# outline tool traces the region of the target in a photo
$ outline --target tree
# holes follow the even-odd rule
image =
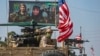
[[[10,32],[8,32],[8,36],[10,35],[14,35],[13,36],[17,34],[13,31]]]

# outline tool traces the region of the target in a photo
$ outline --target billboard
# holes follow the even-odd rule
[[[26,22],[34,20],[35,21],[38,23],[55,23],[55,19],[58,14],[58,2],[50,1],[9,1],[9,21],[7,22]]]

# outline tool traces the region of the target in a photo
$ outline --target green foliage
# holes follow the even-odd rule
[[[7,45],[5,42],[1,41],[0,42],[0,46],[2,47],[6,47]]]
[[[15,36],[13,35],[17,34],[13,31],[9,32],[8,31],[8,36],[11,35]]]

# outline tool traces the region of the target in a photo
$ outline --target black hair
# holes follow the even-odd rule
[[[40,8],[39,6],[33,6],[33,7],[32,11],[36,9],[40,10],[39,11],[39,15],[37,15],[38,17],[41,13]],[[32,13],[33,18],[34,16],[33,11]]]
[[[33,11],[35,9],[39,9],[40,11],[40,7],[38,6],[33,6]]]

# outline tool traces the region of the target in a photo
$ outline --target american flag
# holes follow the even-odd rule
[[[59,36],[57,40],[59,41],[57,42],[65,41],[63,40],[68,39],[68,37],[72,34],[73,30],[73,23],[72,23],[70,18],[69,15],[69,10],[67,5],[65,1],[66,0],[59,0],[58,4],[59,2],[59,22],[58,27],[60,35]]]
[[[92,47],[91,48],[91,49],[94,53],[94,48]]]
[[[92,46],[91,48],[91,52],[92,56],[95,56],[94,52],[94,48]]]
[[[77,40],[82,40],[82,37],[79,35],[78,35],[74,38]]]

